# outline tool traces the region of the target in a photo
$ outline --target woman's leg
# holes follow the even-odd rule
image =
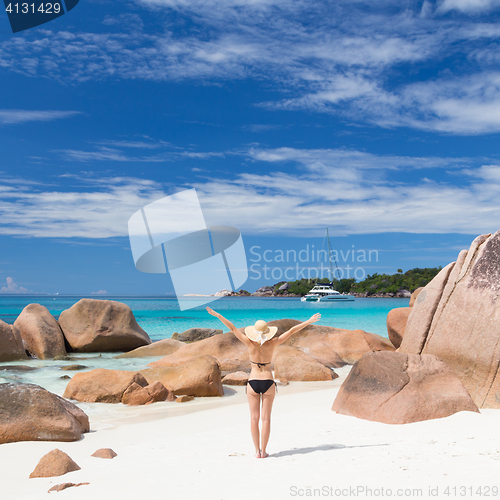
[[[252,437],[256,452],[256,458],[260,458],[259,431],[260,405],[260,394],[256,393],[253,390],[250,385],[247,385],[247,398],[249,403],[250,411],[251,427],[251,431]]]
[[[261,441],[261,458],[264,458],[268,456],[266,449],[268,442],[270,434],[270,424],[271,412],[273,403],[275,396],[275,385],[273,384],[262,396],[262,401],[261,418],[262,422]]]

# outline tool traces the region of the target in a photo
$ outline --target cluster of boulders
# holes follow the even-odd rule
[[[98,369],[77,373],[69,381],[62,398],[33,384],[0,384],[0,443],[27,440],[77,440],[90,429],[87,415],[67,399],[83,402],[121,403],[131,405],[143,405],[161,401],[188,401],[194,397],[220,396],[224,394],[223,383],[230,385],[242,385],[246,383],[251,367],[247,349],[233,333],[221,333],[215,329],[189,329],[176,337],[186,340],[167,339],[152,343],[145,339],[139,339],[140,346],[116,357],[121,358],[163,357],[149,363],[145,369],[133,371]],[[291,381],[307,381],[332,380],[338,376],[333,369],[356,362],[367,352],[393,351],[394,347],[386,338],[359,330],[352,331],[322,326],[310,325],[275,349],[273,361],[276,378],[284,385]],[[62,314],[59,323],[41,308],[26,308],[20,322],[23,329],[32,335],[14,336],[21,328],[7,328],[6,338],[13,345],[27,347],[39,353],[63,356],[56,340],[50,341],[45,336],[45,331],[69,331],[68,324],[75,336],[62,337],[64,342],[70,342],[79,349],[87,349],[90,345],[110,346],[113,335],[123,338],[113,321],[116,303],[93,308],[94,314],[83,315],[82,310],[90,311],[87,303],[83,309],[80,304],[76,317],[81,320],[81,326],[70,316]],[[268,323],[278,327],[277,336],[300,323],[290,318]],[[120,328],[134,323],[129,314],[126,323],[120,315],[118,322]],[[88,344],[82,344],[77,331],[87,331]],[[108,319],[104,320],[103,309],[107,309]],[[106,324],[106,329],[95,326]]]
[[[64,356],[69,352],[101,352],[126,351],[152,343],[149,336],[138,324],[129,306],[119,302],[106,300],[82,299],[70,308],[62,312],[57,321],[45,307],[39,304],[28,304],[11,326],[0,320],[0,361],[10,361],[28,359],[29,356],[41,359],[47,359]]]
[[[170,391],[159,381],[154,381],[150,383],[138,372],[102,369],[97,369],[76,374],[69,382],[63,395],[66,398],[84,402],[124,403],[130,405],[141,405],[153,403],[158,401],[175,400],[175,395]]]
[[[117,356],[121,358],[163,356],[160,360],[150,362],[146,368],[137,372],[99,369],[77,374],[68,384],[64,396],[79,401],[136,404],[147,404],[151,402],[151,386],[163,387],[168,396],[162,400],[183,396],[200,397],[220,396],[224,394],[223,385],[242,385],[247,381],[251,366],[246,346],[232,333],[217,333],[209,329],[193,329],[180,334],[189,341],[183,342],[173,339],[162,340]],[[368,352],[395,349],[386,338],[359,330],[352,331],[322,326],[310,325],[281,345],[277,347],[272,360],[276,378],[285,383],[289,381],[311,381],[332,380],[337,377],[334,368],[355,362]],[[269,322],[269,326],[278,326],[278,336],[299,323],[295,320],[286,319]]]
[[[421,291],[414,305],[406,326],[403,339],[399,350],[406,353],[431,354],[438,357],[448,365],[462,382],[479,408],[500,408],[500,231],[492,235],[481,235],[474,240],[469,250],[464,250],[460,253],[456,262],[447,266]]]
[[[272,360],[274,366],[275,378],[292,381],[308,381],[331,380],[337,377],[333,369],[356,362],[364,353],[381,350],[395,350],[392,345],[386,338],[359,330],[354,331],[323,326],[310,325],[276,348]],[[216,334],[202,340],[188,343],[179,343],[174,346],[171,339],[169,347],[173,351],[161,359],[148,364],[151,368],[141,372],[148,379],[169,373],[175,368],[202,365],[201,359],[204,359],[207,380],[211,381],[215,389],[218,385],[215,381],[217,376],[222,375],[227,384],[236,377],[236,385],[240,384],[241,376],[235,377],[236,372],[249,373],[251,368],[248,351],[245,345],[239,341],[235,335],[230,332],[223,334]],[[300,322],[291,318],[268,322],[269,326],[278,326],[277,336],[282,334]],[[148,350],[154,348],[155,342],[149,346],[126,354],[126,356],[143,355]],[[163,375],[161,379],[168,388],[173,382]],[[176,395],[180,389],[175,388]],[[209,363],[210,358],[213,364]]]
[[[248,291],[241,289],[238,292],[230,290],[224,289],[212,295],[218,297],[239,296],[248,296],[253,295],[248,292]]]
[[[300,295],[295,294],[288,291],[291,285],[287,282],[282,282],[272,286],[265,286],[261,287],[251,294],[252,296],[263,297],[279,296],[280,297],[300,297]]]
[[[500,408],[500,230],[494,234],[481,235],[473,241],[469,250],[463,250],[456,261],[445,267],[428,285],[413,294],[409,308],[399,308],[388,313],[387,324],[389,337],[398,349],[393,353],[371,353],[364,356],[355,364],[338,393],[332,409],[337,412],[387,423],[404,423],[446,416],[459,411],[477,411],[481,408]]]

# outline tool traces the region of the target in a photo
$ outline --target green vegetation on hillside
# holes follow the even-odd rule
[[[376,293],[395,293],[400,290],[407,290],[411,292],[420,287],[427,285],[438,273],[441,269],[441,267],[435,268],[417,268],[409,270],[405,273],[399,272],[392,275],[376,273],[372,275],[368,275],[364,280],[358,283],[354,283],[350,291],[355,292],[362,293],[366,292],[370,295]]]
[[[442,268],[438,267],[436,268],[418,268],[412,269],[404,273],[400,270],[395,274],[391,275],[387,274],[377,274],[369,275],[363,280],[357,283],[354,278],[337,280],[333,279],[334,289],[342,293],[366,293],[369,295],[387,293],[395,293],[401,290],[407,290],[411,292],[420,287],[424,286],[432,280]],[[308,293],[315,283],[329,283],[328,279],[324,278],[320,280],[311,280],[303,279],[290,282],[288,290],[284,291],[277,291],[285,282],[283,281],[273,286],[273,290],[274,294],[289,293],[302,296]]]

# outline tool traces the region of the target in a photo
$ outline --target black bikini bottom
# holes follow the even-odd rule
[[[271,379],[263,379],[265,380],[257,379],[252,379],[247,382],[255,392],[259,394],[263,394],[266,393],[273,384],[277,384]]]

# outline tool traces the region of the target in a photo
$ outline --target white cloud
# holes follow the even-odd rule
[[[8,277],[6,278],[7,286],[0,287],[0,294],[25,294],[30,293],[27,289],[21,286],[17,285],[12,277]]]
[[[109,161],[132,162],[161,162],[168,161],[164,155],[142,156],[130,156],[117,149],[105,147],[101,147],[96,151],[72,150],[54,150],[53,152],[58,153],[63,158],[68,161],[82,162],[97,161]]]
[[[444,77],[431,81],[406,85],[390,93],[381,87],[375,87],[368,81],[362,82],[355,78],[351,80],[344,78],[341,85],[332,81],[331,88],[298,98],[285,100],[278,103],[265,103],[267,107],[286,109],[304,109],[333,113],[340,112],[353,118],[363,119],[383,127],[394,128],[400,126],[461,135],[500,133],[500,72],[485,72],[476,75],[451,78]]]
[[[99,141],[96,141],[96,144],[108,147],[108,146],[122,148],[152,149],[156,149],[161,148],[166,146],[170,146],[170,143],[163,141],[148,142],[146,141],[120,140],[103,140]]]
[[[121,150],[104,146],[99,146],[97,150],[53,150],[52,152],[59,154],[64,160],[72,162],[112,161],[123,162],[143,162],[150,163],[169,162],[179,160],[184,158],[205,159],[209,159],[213,157],[223,157],[225,153],[221,152],[201,152],[186,150],[179,148],[174,148],[177,150],[160,153],[153,155],[145,155],[137,156],[131,155]],[[156,149],[163,146],[170,146],[169,144],[160,142],[155,144],[125,141],[102,141],[101,144],[113,144],[124,148],[139,149]]]
[[[273,163],[286,162],[294,162],[304,165],[309,170],[323,174],[334,168],[344,171],[344,175],[360,170],[380,170],[408,168],[416,169],[421,168],[443,168],[455,165],[469,164],[471,160],[464,158],[416,157],[387,155],[387,156],[373,154],[351,149],[300,149],[284,147],[272,149],[264,149],[252,148],[247,152],[251,159]]]
[[[430,180],[422,174],[417,182],[409,183],[400,181],[399,171],[418,165],[422,168],[438,168],[442,174],[442,168],[452,168],[453,178],[460,174],[462,166],[471,160],[465,159],[386,157],[346,151],[296,150],[288,149],[254,152],[253,157],[271,163],[295,161],[304,167],[301,174],[274,172],[267,175],[244,174],[231,181],[220,180],[197,185],[208,224],[232,225],[251,233],[288,234],[303,236],[320,233],[326,225],[340,235],[389,232],[444,233],[453,232],[471,234],[498,230],[500,218],[500,204],[497,199],[500,186],[500,166],[491,165],[472,170],[478,178],[455,185],[451,176],[446,180]]]
[[[277,124],[251,124],[241,127],[245,131],[250,131],[256,133],[261,133],[268,132],[274,130],[278,130],[283,128],[283,125]]]
[[[0,194],[2,200],[1,213],[0,234],[42,237],[62,237],[105,238],[127,235],[127,225],[129,217],[136,211],[145,205],[167,195],[160,184],[150,180],[124,177],[96,178],[88,177],[86,182],[80,178],[80,190],[75,191],[49,190],[46,186],[35,188],[29,185],[7,186]]]
[[[42,121],[44,122],[58,120],[72,117],[81,113],[77,111],[34,110],[0,109],[0,124],[17,124],[21,123]]]
[[[101,290],[97,291],[91,292],[91,295],[107,295],[107,291],[105,290]]]
[[[500,204],[497,199],[500,188],[500,166],[486,157],[481,164],[468,158],[455,158],[384,156],[350,150],[303,150],[291,148],[263,149],[254,148],[243,154],[248,161],[263,162],[268,168],[266,174],[244,173],[230,178],[214,179],[190,185],[197,188],[207,223],[211,225],[228,225],[237,227],[245,234],[274,234],[308,236],[319,234],[327,225],[339,235],[390,232],[437,233],[455,233],[473,234],[497,230],[500,219]],[[68,191],[18,182],[0,183],[1,212],[0,234],[46,237],[105,238],[127,236],[127,223],[130,216],[143,206],[169,194],[159,183],[146,179],[111,177],[106,179],[74,177],[71,184],[79,187]],[[413,171],[412,181],[404,181],[407,170]]]
[[[438,11],[442,12],[446,12],[451,10],[455,10],[466,13],[480,13],[489,11],[500,6],[500,0],[442,0],[439,5]]]
[[[420,128],[458,134],[472,134],[500,132],[500,72],[489,72],[473,76],[450,79],[443,78],[438,81],[412,85],[406,88],[402,97],[402,106],[407,110],[405,115],[394,117],[397,122]]]
[[[498,46],[494,43],[500,35],[500,28],[496,23],[445,14],[449,9],[474,12],[496,7],[500,0],[444,0],[438,5],[440,16],[433,15],[430,2],[404,3],[388,0],[370,4],[364,1],[311,2],[284,0],[137,0],[138,5],[147,9],[104,21],[123,31],[110,33],[54,32],[44,29],[0,42],[0,67],[31,76],[44,76],[67,82],[109,79],[138,79],[158,81],[189,81],[205,84],[217,84],[229,80],[251,78],[268,83],[287,97],[263,104],[271,109],[305,110],[338,114],[353,122],[366,122],[383,127],[409,127],[456,134],[494,133],[500,130],[497,117],[500,91],[492,79],[498,65]],[[67,155],[77,161],[110,160],[121,156],[112,150],[89,153],[69,151]],[[173,8],[189,19],[194,27],[179,33],[169,25],[169,14]],[[143,14],[142,21],[146,24],[149,16],[166,21],[165,31],[150,23],[144,31],[127,29],[121,21],[139,24],[138,13]],[[113,141],[104,147],[131,147],[135,141]],[[446,61],[461,58],[460,74],[453,76],[454,66]],[[412,73],[423,79],[417,84],[410,83]],[[435,67],[441,68],[443,76],[435,74]]]

